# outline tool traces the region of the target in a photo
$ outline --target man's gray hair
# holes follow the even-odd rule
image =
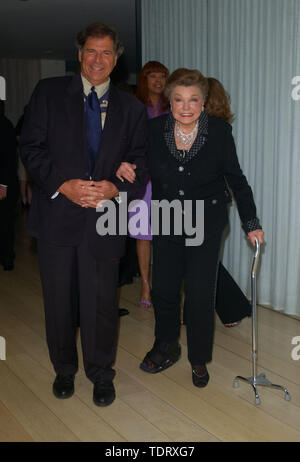
[[[121,56],[124,50],[124,47],[120,41],[118,33],[115,28],[109,25],[105,24],[101,22],[94,22],[89,25],[77,34],[77,43],[76,41],[77,46],[80,50],[83,49],[84,45],[86,41],[89,37],[94,37],[103,38],[109,36],[112,40],[114,44],[114,49],[116,54],[118,58]]]

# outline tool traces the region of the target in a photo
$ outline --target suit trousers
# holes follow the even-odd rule
[[[14,257],[14,252],[15,220],[17,197],[17,185],[13,185],[8,187],[7,193],[7,197],[0,201],[0,220],[1,224],[0,229],[0,260],[7,261],[13,261]]]
[[[78,320],[78,314],[80,319],[80,332],[84,366],[87,377],[94,383],[100,380],[112,380],[116,374],[112,367],[116,354],[118,331],[118,311],[116,301],[119,263],[119,259],[103,260],[96,260],[90,251],[86,236],[81,244],[74,247],[52,245],[39,239],[38,244],[38,251],[45,310],[46,334],[50,357],[56,373],[64,375],[75,374],[78,368],[78,359],[76,343]]]
[[[214,323],[214,312],[217,276],[222,231],[204,241],[201,246],[185,246],[184,241],[177,241],[160,237],[153,237],[152,299],[155,313],[155,333],[156,341],[170,343],[178,340],[180,335],[180,322],[182,283],[184,281],[185,304],[184,302],[188,352],[188,359],[193,366],[208,363],[212,358]]]

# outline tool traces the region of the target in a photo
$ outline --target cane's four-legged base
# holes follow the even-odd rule
[[[279,385],[273,384],[267,379],[266,378],[264,373],[262,373],[258,375],[258,376],[246,378],[241,376],[237,376],[233,383],[233,387],[238,389],[239,385],[239,380],[249,383],[253,388],[255,395],[255,404],[260,404],[260,400],[259,395],[257,390],[257,386],[263,386],[272,387],[284,391],[285,395],[285,400],[290,402],[291,398],[291,397],[288,391],[285,387]]]

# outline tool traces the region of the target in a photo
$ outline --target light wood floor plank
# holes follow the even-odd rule
[[[30,436],[24,429],[17,421],[4,405],[0,401],[0,442],[31,442],[34,440]]]
[[[225,390],[221,383],[214,387],[213,384],[214,376],[212,373],[212,378],[207,388],[201,390],[201,397],[209,403],[213,403],[220,410],[227,413],[232,416],[237,405],[240,411],[234,416],[242,423],[246,420],[250,422],[254,420],[252,413],[253,406],[248,407],[243,405],[246,403],[236,403],[236,399],[234,395],[235,390],[231,389]],[[279,436],[283,439],[289,440],[294,437],[299,438],[300,434],[284,424],[278,426],[278,422],[270,420],[270,417],[264,414],[260,415],[258,410],[258,419],[259,423],[258,428],[264,429],[265,436],[270,429],[270,441],[274,437],[275,442]],[[164,374],[172,378],[179,384],[186,386],[191,392],[200,391],[193,387],[191,379],[191,371],[186,359],[186,348],[183,344],[183,357],[178,366],[168,369]],[[132,333],[135,329],[134,325],[135,321],[128,319],[127,325],[126,338],[130,337],[130,346],[128,349],[128,341],[126,341],[126,346],[127,350],[141,359],[144,354],[140,346],[139,338],[136,338]],[[231,384],[235,374],[229,370],[231,374],[227,375],[227,384]],[[184,367],[187,371],[185,375],[181,375],[178,371],[178,367]],[[142,333],[145,340],[148,333],[145,328]],[[129,323],[134,323],[130,330]],[[234,363],[234,358],[231,358],[232,364]],[[249,420],[247,415],[250,411]],[[122,337],[120,342],[122,345]],[[151,344],[148,337],[148,342]],[[264,423],[264,416],[266,418]],[[210,393],[211,388],[212,392]]]
[[[58,418],[69,428],[72,428],[72,432],[77,436],[80,441],[88,442],[99,441],[125,441],[125,439],[111,427],[97,414],[96,410],[90,408],[75,394],[71,399],[63,400],[59,400],[53,396],[51,385],[53,379],[52,375],[47,370],[42,368],[37,362],[33,360],[26,354],[22,354],[14,357],[11,357],[9,361],[9,367],[26,385],[39,400],[46,404],[53,413]],[[89,398],[92,400],[92,393]]]
[[[7,352],[6,361],[0,361],[0,441],[105,441],[109,442],[158,441],[214,442],[223,441],[300,441],[300,361],[293,361],[291,339],[300,335],[300,320],[285,316],[267,308],[258,307],[259,330],[258,335],[258,372],[265,372],[268,379],[288,388],[293,400],[285,402],[283,391],[259,387],[261,402],[260,406],[254,406],[254,394],[250,386],[242,382],[236,390],[232,386],[235,375],[252,376],[251,340],[251,319],[245,319],[238,328],[226,329],[216,316],[213,360],[208,366],[211,378],[206,389],[198,389],[192,385],[191,370],[187,359],[185,326],[181,330],[182,357],[176,365],[160,374],[153,375],[145,373],[138,368],[140,362],[153,343],[154,320],[153,309],[145,311],[139,309],[140,279],[136,277],[133,284],[121,288],[120,306],[129,309],[130,314],[120,319],[120,333],[115,382],[117,397],[114,403],[106,408],[97,408],[92,401],[93,385],[86,378],[83,367],[79,334],[77,339],[79,354],[79,370],[75,382],[75,394],[70,400],[57,400],[52,393],[52,385],[55,375],[50,362],[46,345],[42,293],[36,252],[24,230],[25,214],[19,224],[16,252],[17,256],[14,271],[5,272],[0,269],[0,335],[6,338]]]
[[[2,336],[4,336],[6,340],[7,350],[7,360],[10,356],[14,356],[21,353],[25,353],[44,367],[54,374],[53,368],[49,360],[48,349],[46,343],[45,332],[44,325],[38,333],[26,324],[23,319],[23,314],[19,320],[19,318],[14,310],[15,315],[12,315],[10,310],[8,311],[0,310],[0,324],[2,327]],[[77,339],[79,354],[79,369],[78,374],[84,374],[82,362],[82,357],[80,347],[80,334]]]
[[[118,366],[121,370],[125,368],[128,373],[142,384],[146,389],[150,390],[157,396],[186,416],[206,431],[222,441],[263,441],[263,437],[257,433],[240,424],[230,416],[227,415],[215,407],[213,402],[207,403],[200,395],[196,396],[194,392],[191,392],[171,379],[170,380],[164,372],[156,375],[147,374],[137,368],[137,364],[136,357],[121,349],[118,358]],[[171,368],[174,369],[180,367],[176,365]]]
[[[88,388],[86,385],[86,378],[80,378],[76,380],[76,393],[85,404],[92,407],[94,412],[98,415],[109,425],[122,435],[128,441],[147,441],[151,442],[160,441],[170,441],[167,435],[156,427],[149,421],[143,417],[119,397],[119,393],[114,403],[110,407],[104,408],[96,408],[92,402],[91,404],[92,384]],[[116,376],[115,383],[116,388],[118,391],[118,379]]]
[[[72,431],[63,424],[60,419],[56,417],[46,404],[41,401],[22,381],[17,375],[13,373],[3,361],[0,361],[0,391],[1,401],[9,411],[30,436],[34,441],[45,442],[73,442],[78,440]],[[15,441],[15,436],[14,433],[6,435],[7,441]]]
[[[159,398],[148,390],[137,393],[129,394],[123,399],[131,406],[139,411],[146,419],[150,421],[170,437],[171,441],[204,442],[212,442],[221,441],[211,435],[182,414]]]

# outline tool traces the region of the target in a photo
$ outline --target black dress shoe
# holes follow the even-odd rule
[[[102,380],[103,381],[96,382],[94,386],[93,399],[94,403],[98,406],[104,407],[110,405],[115,399],[115,391],[114,386],[112,381],[108,381]]]
[[[121,286],[132,284],[133,282],[133,278],[131,275],[130,277],[126,276],[128,277],[123,277],[119,280],[118,285],[118,287],[123,287]]]
[[[129,310],[128,310],[124,308],[119,308],[118,311],[118,316],[121,317],[129,314]]]
[[[57,398],[62,399],[66,399],[71,397],[74,393],[74,376],[72,375],[66,375],[68,376],[61,375],[57,375],[55,380],[53,384],[53,393]]]
[[[2,261],[3,269],[6,271],[10,271],[14,269],[14,260],[11,258],[3,258]]]
[[[193,384],[197,387],[203,388],[204,387],[208,384],[209,378],[210,378],[207,370],[205,365],[201,365],[203,366],[192,366],[192,376]]]

